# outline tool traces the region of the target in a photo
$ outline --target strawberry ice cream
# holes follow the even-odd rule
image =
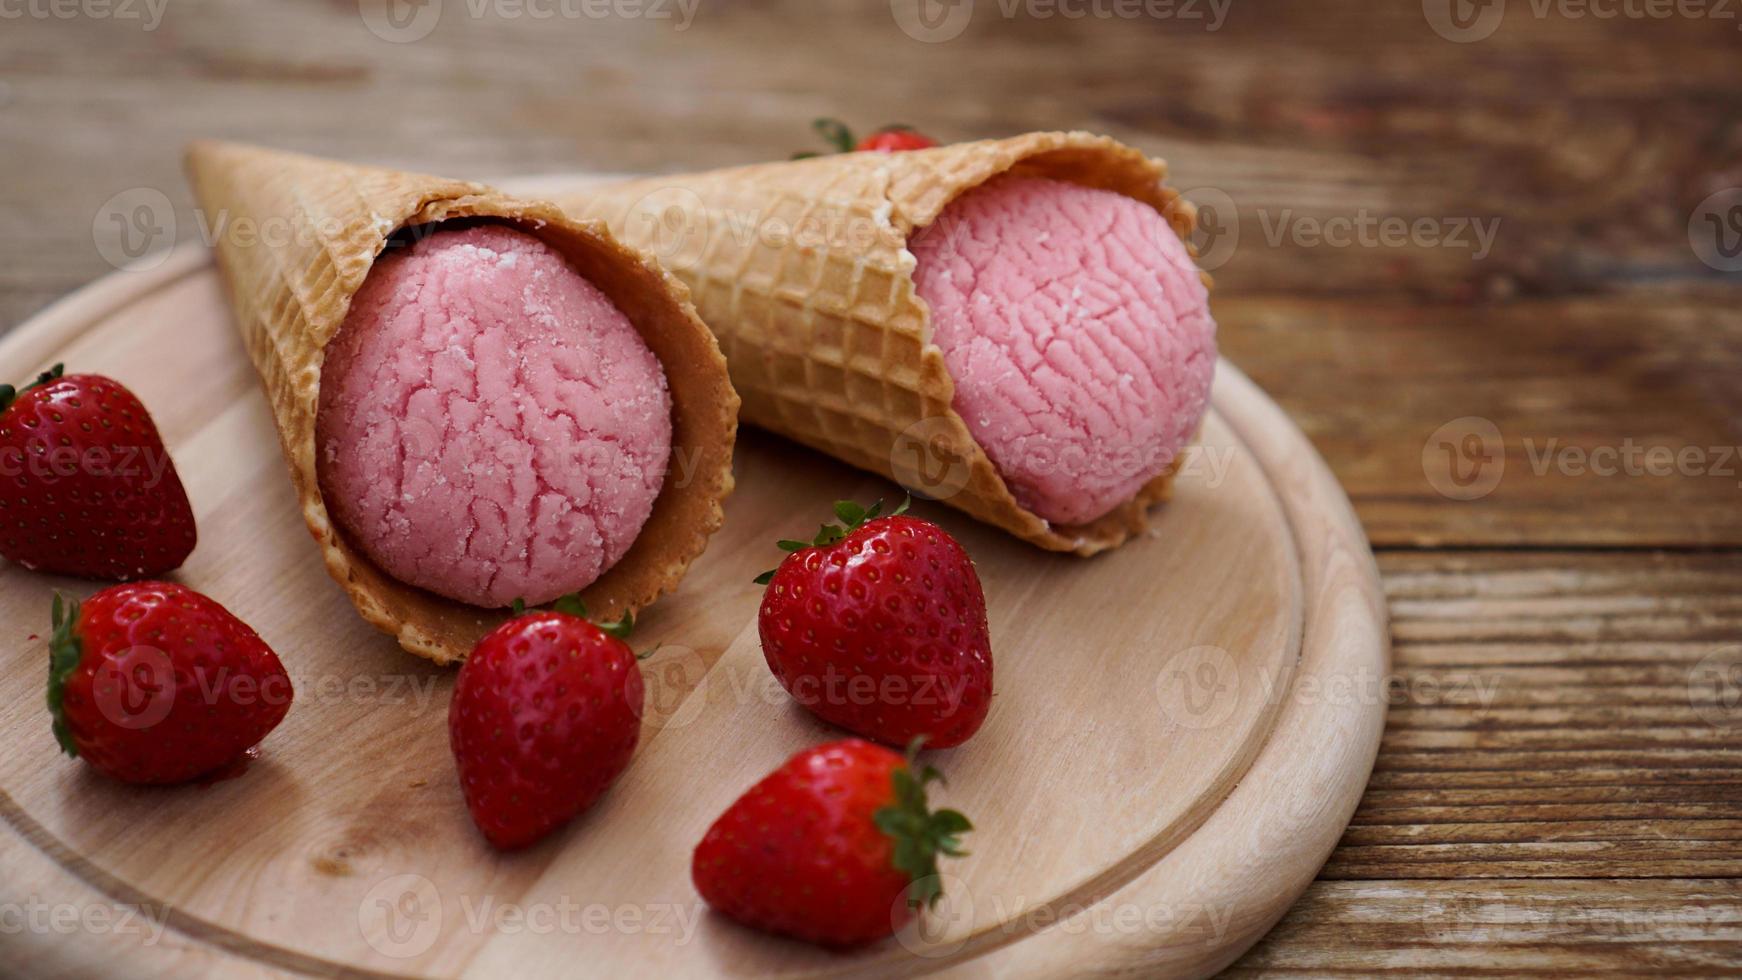
[[[1165,218],[1150,205],[1113,192],[1046,179],[1006,176],[963,194],[911,241],[918,294],[930,308],[933,342],[940,348],[955,386],[954,406],[1022,506],[1054,524],[1083,524],[1106,514],[1168,468],[1195,432],[1204,414],[1216,356],[1215,327],[1207,309],[1207,293],[1192,258]]]
[[[625,315],[546,243],[504,226],[482,225],[441,229],[406,247],[391,249],[376,262],[325,355],[317,421],[318,477],[327,506],[358,548],[390,576],[446,597],[482,607],[502,607],[519,598],[536,605],[588,586],[629,551],[663,485],[672,442],[671,400],[662,366]]]

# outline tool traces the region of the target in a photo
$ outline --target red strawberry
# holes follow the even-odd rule
[[[936,141],[906,126],[891,126],[880,130],[859,141],[854,149],[861,151],[894,152],[928,149],[939,145]]]
[[[852,946],[888,936],[908,921],[919,906],[933,904],[941,895],[937,855],[961,856],[959,836],[972,828],[967,818],[953,810],[928,811],[925,785],[940,776],[931,766],[918,773],[897,753],[855,738],[803,750],[745,793],[716,820],[697,847],[692,860],[692,878],[699,893],[716,910],[750,927],[831,946]]]
[[[593,804],[626,768],[639,739],[645,686],[636,656],[622,640],[633,623],[630,617],[602,627],[587,621],[578,600],[564,598],[554,610],[521,615],[483,637],[461,669],[450,706],[450,741],[466,803],[476,825],[491,844],[505,850],[531,845]]]
[[[813,121],[812,127],[831,148],[831,152],[846,153],[860,151],[873,151],[886,152],[924,149],[939,146],[937,142],[905,125],[888,125],[862,139],[856,139],[848,126],[841,121],[830,118],[820,118]],[[814,157],[815,153],[796,154],[795,159]]]
[[[58,365],[20,393],[0,385],[0,555],[29,569],[100,579],[131,580],[160,575],[181,566],[196,544],[195,522],[187,496],[149,413],[135,396],[118,382],[95,375],[62,376]]]
[[[109,587],[81,603],[54,599],[48,700],[56,736],[67,755],[82,757],[100,772],[130,783],[172,784],[208,775],[238,761],[282,721],[294,696],[290,680],[277,656],[254,631],[210,598],[170,582],[146,582]]]
[[[762,646],[770,669],[793,697],[822,719],[874,740],[899,747],[924,734],[932,747],[952,747],[971,737],[982,725],[992,701],[993,672],[984,595],[972,562],[958,543],[937,525],[904,515],[906,503],[889,517],[877,518],[881,503],[868,510],[844,500],[835,509],[844,526],[825,524],[813,542],[781,541],[780,546],[791,553],[776,570],[757,580],[768,583],[758,617]]]

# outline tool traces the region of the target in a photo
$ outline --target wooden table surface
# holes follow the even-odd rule
[[[912,123],[950,140],[1062,127],[1103,131],[1164,157],[1204,211],[1223,350],[1292,413],[1345,483],[1378,554],[1393,612],[1396,660],[1388,728],[1367,796],[1316,885],[1234,973],[1733,973],[1742,969],[1742,458],[1742,153],[1742,6],[1576,0],[1281,3],[1252,0],[985,0],[919,21],[907,0],[427,0],[390,20],[377,0],[4,0],[0,11],[0,325],[11,326],[143,248],[197,235],[177,149],[192,137],[219,135],[463,176],[570,170],[675,170],[763,160],[809,146],[812,116]]]

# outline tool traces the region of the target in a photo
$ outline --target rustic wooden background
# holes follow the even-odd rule
[[[957,37],[910,37],[896,19],[908,1],[427,0],[390,22],[379,0],[4,0],[0,15],[0,327],[15,323],[139,249],[196,234],[177,149],[192,137],[218,135],[465,176],[570,170],[673,170],[763,160],[809,146],[812,116],[913,123],[949,140],[1055,127],[1102,130],[1171,160],[1176,181],[1206,208],[1223,349],[1292,412],[1346,484],[1378,552],[1392,606],[1398,667],[1388,730],[1366,800],[1318,884],[1234,972],[1581,973],[1602,969],[1710,974],[1742,970],[1742,467],[1742,273],[1742,190],[1742,37],[1742,4],[1681,7],[1575,0],[1333,2],[981,0]]]

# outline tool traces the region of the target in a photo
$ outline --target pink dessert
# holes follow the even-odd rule
[[[1051,522],[1077,525],[1101,517],[1168,468],[1195,432],[1205,410],[1216,357],[1215,327],[1196,265],[1164,217],[1149,205],[1113,192],[1039,178],[1002,177],[961,196],[909,244],[918,261],[915,277],[919,295],[930,306],[933,335],[956,386],[954,406],[1024,508]]]
[[[671,403],[663,368],[624,314],[547,244],[503,226],[444,229],[378,259],[326,354],[317,423],[318,472],[326,505],[357,546],[392,577],[452,599],[483,607],[502,607],[518,599],[537,605],[586,587],[616,563],[636,539],[661,489],[672,445]]]

